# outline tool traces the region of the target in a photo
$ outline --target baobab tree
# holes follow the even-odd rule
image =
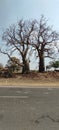
[[[19,52],[17,53],[21,56],[22,64],[22,73],[26,73],[29,72],[29,65],[26,63],[28,63],[27,60],[29,56],[29,52],[31,52],[28,50],[31,50],[30,43],[30,39],[29,41],[32,31],[33,33],[35,22],[34,21],[30,22],[31,21],[26,21],[20,20],[17,25],[18,26],[13,25],[11,26],[7,29],[6,30],[3,34],[2,39],[2,40],[6,41],[3,43],[5,44],[5,48],[2,50],[1,48],[0,52],[4,54],[8,54],[7,55],[10,59],[10,55],[11,55],[15,52]]]
[[[47,20],[43,17],[45,16],[41,16],[41,18],[39,22],[35,21],[37,20],[30,21],[26,21],[20,20],[17,25],[18,26],[13,25],[11,26],[7,29],[6,30],[3,34],[2,38],[5,42],[4,41],[5,47],[3,47],[3,51],[1,48],[0,51],[1,53],[6,54],[10,58],[12,54],[17,52],[21,57],[22,62],[21,66],[22,64],[22,73],[28,73],[29,71],[29,64],[28,60],[31,53],[30,54],[29,56],[29,51],[30,53],[32,48],[32,53],[33,51],[32,47],[33,49],[33,46],[38,55],[39,63],[39,72],[43,72],[45,71],[44,60],[45,57],[53,58],[53,57],[55,50],[55,46],[58,50],[57,43],[58,39],[59,41],[59,34],[55,31],[51,27],[47,25]]]
[[[54,53],[55,51],[55,47],[58,48],[57,46],[57,42],[59,39],[59,34],[55,31],[52,29],[53,28],[47,25],[47,20],[43,17],[45,16],[41,16],[41,18],[39,22],[36,22],[35,28],[36,28],[34,32],[33,31],[33,35],[31,43],[34,48],[37,52],[37,55],[39,59],[39,72],[44,72],[45,71],[44,60],[45,57],[53,58]]]

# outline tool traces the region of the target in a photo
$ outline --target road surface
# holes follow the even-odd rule
[[[5,88],[0,88],[0,130],[59,130],[59,90],[58,88],[54,89],[56,88],[7,88],[3,87]]]

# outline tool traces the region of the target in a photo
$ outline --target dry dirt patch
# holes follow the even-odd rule
[[[0,86],[14,86],[17,87],[15,86],[22,87],[41,87],[39,86],[44,87],[48,87],[46,86],[51,87],[59,87],[59,72],[50,72],[40,73],[36,72],[32,72],[29,74],[22,74],[24,75],[20,74],[21,75],[14,77],[16,78],[0,78]]]

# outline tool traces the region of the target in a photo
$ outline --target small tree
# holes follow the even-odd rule
[[[15,57],[11,57],[11,59],[9,59],[6,66],[9,70],[11,73],[18,72],[21,68],[20,64],[20,60],[19,59]]]
[[[51,62],[50,63],[50,69],[51,67],[55,68],[56,71],[56,68],[59,68],[59,61],[53,61]]]

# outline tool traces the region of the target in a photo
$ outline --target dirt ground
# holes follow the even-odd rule
[[[29,74],[22,74],[24,75],[21,74],[13,78],[0,78],[0,86],[4,86],[2,87],[6,86],[9,87],[7,86],[12,87],[17,87],[15,86],[20,87],[59,87],[59,72],[54,72],[56,71],[52,72],[46,72],[44,73],[32,72]]]

